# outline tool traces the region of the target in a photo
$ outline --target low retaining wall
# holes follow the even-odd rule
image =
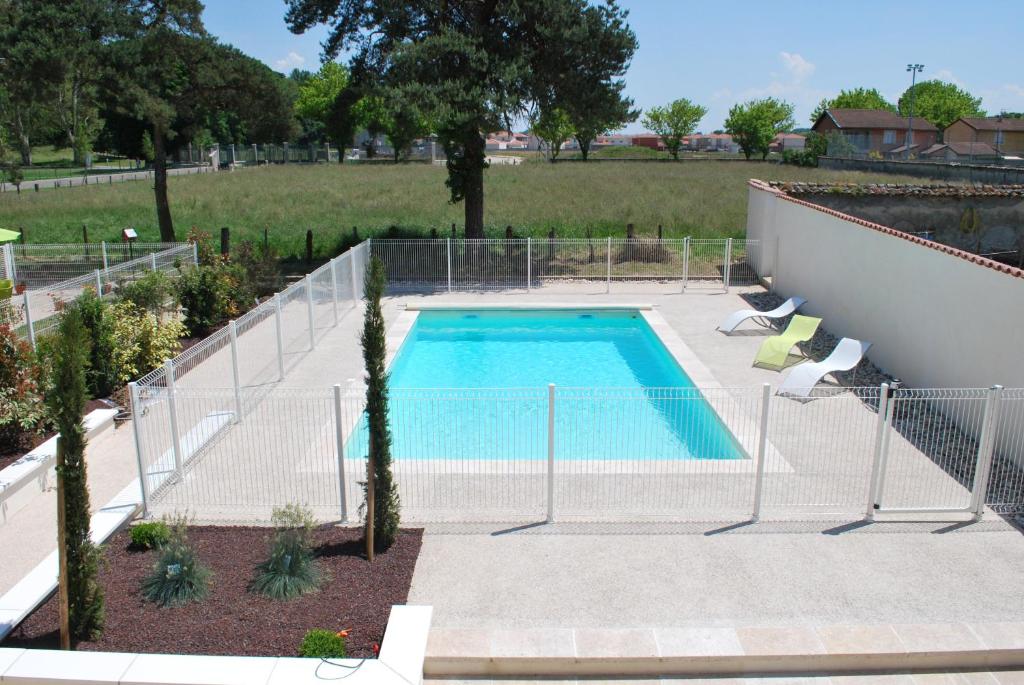
[[[854,159],[830,157],[819,157],[819,168],[892,174],[897,174],[943,180],[993,184],[1015,184],[1024,183],[1024,168],[992,166],[976,164],[954,164],[935,162],[887,160]]]

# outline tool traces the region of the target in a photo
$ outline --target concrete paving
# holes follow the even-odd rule
[[[485,534],[478,527],[427,529],[410,592],[409,602],[434,605],[434,627],[526,629],[569,627],[612,627],[795,625],[1019,621],[1024,603],[1024,588],[1019,581],[1019,569],[1024,567],[1024,535],[1000,521],[969,525],[876,523],[872,525],[762,524],[734,527],[692,524],[673,532],[670,527],[636,525],[625,534],[614,526],[569,524],[540,525],[513,531],[495,525]]]
[[[921,673],[869,674],[746,677],[690,678],[673,677],[632,679],[610,678],[580,679],[544,679],[498,678],[462,679],[430,678],[424,679],[424,685],[614,685],[1019,685],[1024,684],[1024,670],[1008,671],[952,671]]]
[[[12,515],[0,528],[0,595],[2,595],[57,548],[56,486],[45,491],[37,492],[32,501]],[[91,441],[86,452],[91,508],[94,513],[108,502],[138,476],[131,424],[126,424],[116,429],[109,429]]]

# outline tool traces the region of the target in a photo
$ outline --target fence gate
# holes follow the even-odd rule
[[[991,468],[994,451],[995,424],[1000,388],[987,389],[899,389],[883,400],[884,415],[880,417],[879,443],[875,458],[872,483],[874,508],[881,512],[981,512],[985,488]]]

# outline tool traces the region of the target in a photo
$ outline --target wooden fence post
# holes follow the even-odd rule
[[[230,234],[229,227],[222,227],[220,234],[220,247],[221,255],[227,257],[230,253]]]
[[[305,251],[305,255],[307,264],[312,262],[313,252],[313,232],[311,229],[306,231]]]

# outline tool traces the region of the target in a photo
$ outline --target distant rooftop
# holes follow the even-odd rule
[[[908,120],[895,113],[885,110],[831,108],[824,111],[815,123],[815,127],[824,117],[828,117],[841,129],[907,129]],[[914,117],[912,125],[913,130],[930,131],[937,131],[936,127],[930,122],[920,117]]]

